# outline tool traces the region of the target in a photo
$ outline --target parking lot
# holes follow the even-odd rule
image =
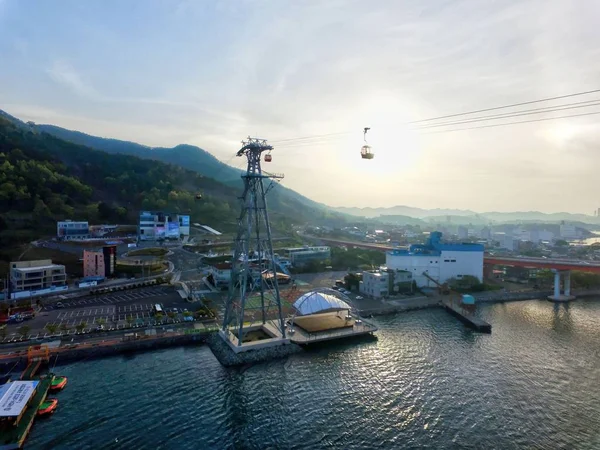
[[[130,290],[113,293],[98,295],[93,295],[82,298],[61,302],[64,308],[77,308],[95,305],[113,305],[121,303],[130,303],[152,297],[158,297],[167,296],[173,293],[173,289],[169,287],[161,286],[152,287]],[[54,304],[43,306],[43,311],[51,311],[59,309],[54,302]]]

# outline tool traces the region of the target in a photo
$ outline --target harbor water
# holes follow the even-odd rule
[[[373,319],[379,328],[378,339],[328,344],[282,360],[241,368],[222,368],[206,346],[169,349],[123,357],[86,361],[57,367],[56,373],[70,377],[68,387],[58,394],[59,409],[51,419],[37,421],[26,447],[34,449],[401,449],[406,448],[457,449],[600,449],[600,298],[587,298],[563,305],[537,300],[482,306],[479,315],[494,326],[491,335],[474,333],[442,309],[421,310]]]

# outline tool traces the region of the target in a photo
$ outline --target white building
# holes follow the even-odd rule
[[[480,282],[483,278],[483,265],[484,249],[483,245],[466,243],[462,244],[450,243],[441,243],[442,232],[432,232],[428,241],[425,245],[413,245],[407,250],[394,250],[386,253],[386,264],[389,269],[407,271],[413,274],[413,278],[418,286],[435,286],[434,280],[439,283],[443,283],[452,278],[460,279],[465,276],[475,276]]]
[[[78,221],[66,220],[57,222],[57,238],[65,240],[88,239],[91,237],[88,221]]]
[[[385,272],[375,271],[366,271],[362,273],[362,280],[359,285],[359,290],[361,293],[374,298],[380,298],[389,295],[389,274]]]
[[[567,239],[575,239],[579,237],[579,233],[576,226],[572,224],[567,224],[563,222],[560,226],[560,237]]]
[[[458,226],[457,233],[458,239],[467,239],[469,234],[468,232],[468,228],[464,226]]]
[[[190,235],[190,215],[181,215],[173,213],[142,211],[139,216],[138,231],[138,239],[141,241],[150,241],[166,239],[179,239]]]
[[[66,274],[64,265],[53,264],[51,260],[36,260],[34,261],[19,261],[10,263],[10,278],[11,290],[13,293],[20,292],[28,292],[41,293],[45,290],[49,291],[56,288],[66,286]]]

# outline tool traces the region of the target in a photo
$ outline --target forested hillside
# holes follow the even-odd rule
[[[139,209],[169,210],[190,213],[193,220],[226,230],[234,229],[239,210],[240,189],[221,183],[190,170],[152,160],[119,154],[109,154],[59,139],[46,133],[34,132],[0,116],[0,245],[9,246],[55,233],[57,219],[86,219],[93,223],[135,223]],[[273,227],[279,230],[288,230],[291,224],[323,218],[326,213],[309,208],[297,202],[279,202],[271,202]],[[196,193],[203,193],[202,201],[195,200]]]

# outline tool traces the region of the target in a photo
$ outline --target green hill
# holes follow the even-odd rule
[[[146,159],[152,159],[186,168],[197,172],[202,175],[216,179],[221,182],[242,189],[241,171],[223,163],[207,151],[195,146],[182,144],[172,148],[150,147],[132,142],[93,136],[81,132],[69,130],[52,125],[32,124],[30,126],[33,130],[42,131],[67,141],[83,145],[94,149],[111,153],[131,155]],[[310,208],[314,213],[321,212],[331,212],[327,206],[313,201],[282,185],[276,185],[270,193],[269,203],[275,210],[286,205],[296,205],[302,208]],[[238,149],[232,149],[232,153]]]
[[[190,170],[149,159],[120,154],[110,154],[60,139],[5,117],[0,118],[0,245],[9,246],[33,240],[41,236],[55,233],[57,219],[86,219],[93,223],[135,223],[140,209],[170,210],[190,213],[193,221],[204,223],[226,231],[234,229],[239,211],[240,188],[224,184]],[[301,223],[326,217],[326,211],[308,207],[299,201],[271,202],[273,228],[286,231],[292,223]],[[203,193],[203,201],[197,201],[194,197],[197,192]]]

